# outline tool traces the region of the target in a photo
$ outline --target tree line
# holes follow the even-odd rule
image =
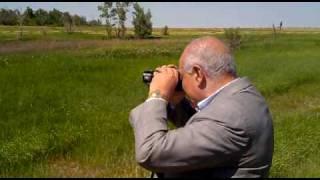
[[[40,9],[34,10],[28,6],[25,10],[26,11],[20,12],[20,11],[16,9],[14,10],[1,8],[0,11],[0,24],[3,25],[18,25],[21,23],[18,21],[22,21],[22,24],[26,26],[64,26],[66,21],[70,19],[71,19],[73,24],[76,25],[100,25],[102,24],[100,20],[95,20],[87,21],[86,17],[77,15],[77,14],[72,15],[68,12],[62,12],[54,8],[53,10],[47,11],[43,9],[39,8]]]
[[[105,22],[103,24],[100,19],[96,20],[87,21],[86,17],[77,15],[77,14],[72,15],[68,12],[62,12],[54,8],[53,10],[48,11],[41,9],[34,10],[28,6],[22,13],[18,9],[14,10],[1,8],[0,11],[0,25],[19,25],[21,30],[23,26],[64,26],[67,32],[73,32],[74,26],[93,25],[91,26],[104,25],[105,27],[106,33],[106,37],[109,39],[114,37],[113,34],[118,38],[125,38],[127,29],[125,23],[127,20],[127,13],[132,10],[133,19],[132,24],[134,27],[134,33],[136,37],[141,38],[146,38],[151,36],[152,32],[152,25],[151,18],[152,16],[150,10],[146,12],[138,3],[130,2],[104,2],[96,8],[100,13],[100,18]]]

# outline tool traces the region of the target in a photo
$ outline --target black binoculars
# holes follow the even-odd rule
[[[145,70],[143,73],[142,78],[143,82],[148,85],[151,83],[153,76],[154,70]],[[179,77],[179,80],[175,89],[177,91],[183,91],[182,86],[182,82]],[[179,75],[180,77],[180,74]]]

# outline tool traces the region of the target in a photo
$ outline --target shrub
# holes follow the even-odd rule
[[[163,29],[162,31],[162,35],[166,36],[169,35],[168,28],[167,24]]]
[[[231,50],[233,51],[240,48],[242,41],[242,37],[240,33],[240,29],[238,28],[227,28],[229,29],[224,29],[224,31],[225,37]]]

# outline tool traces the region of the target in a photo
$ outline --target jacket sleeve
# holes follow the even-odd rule
[[[167,125],[167,114],[166,105],[163,101],[153,100],[142,104],[131,111],[129,118],[134,131],[135,141],[135,153],[137,162],[143,167],[149,170],[157,172],[177,172],[186,171],[218,166],[225,161],[244,149],[248,141],[248,139],[243,131],[243,130],[226,126],[223,122],[214,119],[202,118],[195,119],[192,123],[188,124],[183,127],[169,131]]]

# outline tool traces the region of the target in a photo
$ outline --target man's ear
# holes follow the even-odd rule
[[[194,65],[193,68],[194,77],[199,86],[200,86],[204,85],[202,84],[205,83],[205,78],[204,71],[202,67],[198,65]]]

